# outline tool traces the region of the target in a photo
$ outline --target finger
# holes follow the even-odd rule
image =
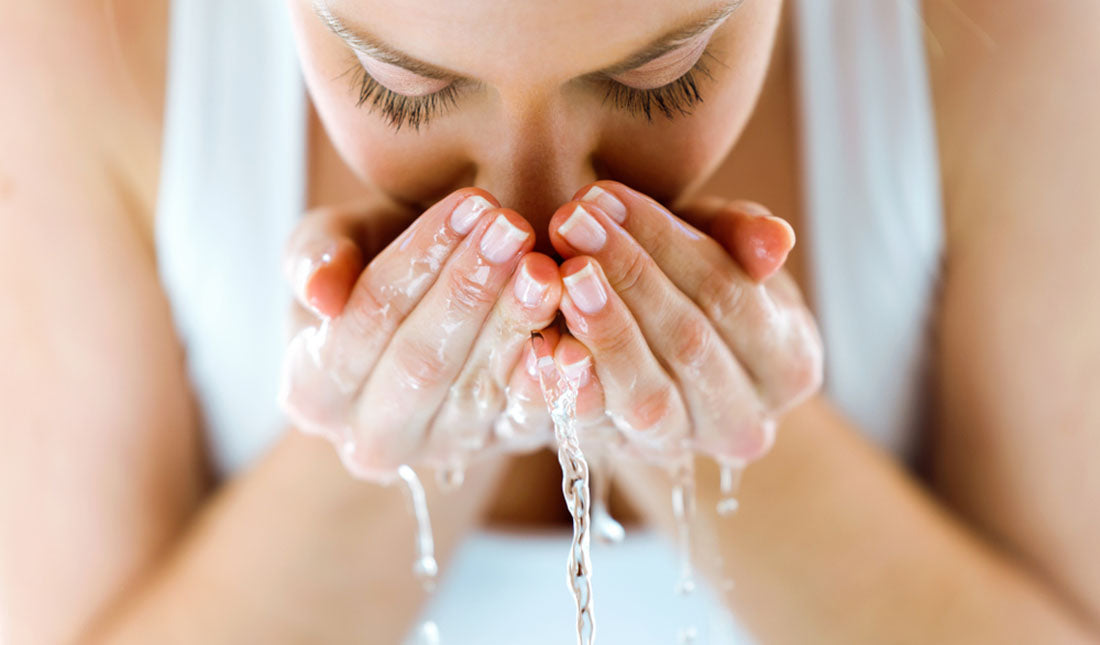
[[[653,354],[630,312],[609,285],[601,267],[594,259],[582,256],[565,261],[561,268],[565,292],[562,297],[561,307],[572,335],[586,346],[593,357],[595,371],[603,390],[607,414],[619,430],[632,442],[649,454],[659,456],[681,451],[689,436],[689,419],[678,389]]]
[[[548,410],[540,388],[536,366],[537,359],[529,337],[522,347],[522,360],[513,368],[506,390],[506,401],[504,410],[494,423],[494,444],[503,450],[512,452],[533,450],[553,443],[553,430]],[[560,340],[560,332],[552,325],[539,331],[543,341],[552,350]]]
[[[428,210],[362,272],[357,282],[358,298],[353,292],[351,300],[337,317],[323,319],[320,323],[300,327],[290,341],[284,355],[278,395],[279,405],[296,426],[308,432],[324,435],[336,443],[343,443],[349,435],[348,411],[350,403],[399,318],[393,311],[399,306],[411,307],[402,299],[393,306],[388,298],[417,299],[430,283],[427,279],[410,282],[417,271],[425,273],[456,245],[473,214],[493,206],[491,195],[476,189],[463,189],[452,194]],[[342,234],[363,249],[375,231],[365,221],[361,211],[353,218],[354,209],[332,209],[316,212],[323,218],[299,228],[287,246],[287,258],[309,256],[309,249],[318,247],[318,240]],[[392,217],[379,217],[378,233],[393,227]],[[405,272],[406,282],[388,286],[384,281]]]
[[[562,289],[557,265],[550,257],[537,253],[528,253],[523,257],[478,335],[473,347],[431,425],[429,435],[453,434],[455,440],[475,450],[487,437],[487,432],[505,404],[505,388],[521,356],[524,345],[529,344],[531,332],[547,327],[555,318]]]
[[[647,252],[678,289],[695,302],[712,322],[773,409],[778,409],[814,387],[821,375],[820,338],[797,289],[771,289],[769,283],[755,283],[719,243],[674,215],[654,200],[617,182],[601,181],[597,193],[582,189],[581,196],[605,205],[604,210],[615,208],[624,213],[622,226]],[[605,206],[612,201],[622,206]]]
[[[559,372],[577,388],[577,399],[575,405],[575,414],[579,437],[584,445],[601,445],[605,450],[608,446],[623,447],[624,439],[607,415],[605,405],[603,388],[595,372],[595,363],[591,353],[582,343],[566,333],[554,350],[554,360]]]
[[[743,200],[732,201],[717,199],[697,201],[681,212],[681,216],[697,223],[730,254],[755,282],[762,282],[777,272],[783,265],[796,243],[795,231],[787,221],[775,216],[764,206],[755,202]]]
[[[339,314],[346,302],[356,278],[363,268],[364,257],[357,239],[361,225],[351,213],[343,209],[325,208],[308,213],[298,224],[284,246],[283,259],[284,274],[298,302],[319,316],[332,317]]]
[[[431,207],[373,259],[360,275],[340,316],[332,320],[331,329],[318,351],[320,363],[344,392],[353,393],[359,389],[395,330],[435,282],[442,267],[454,250],[487,211],[499,204],[487,192],[472,188],[466,188],[455,192]]]
[[[366,468],[395,467],[425,444],[427,425],[438,409],[469,353],[475,340],[522,255],[529,251],[534,241],[533,231],[528,223],[513,210],[492,208],[448,260],[436,281],[393,335],[368,379],[357,403],[355,428],[357,444],[353,461]]]
[[[611,287],[633,316],[649,347],[675,378],[690,412],[694,442],[699,449],[713,454],[746,460],[756,459],[770,447],[768,416],[753,382],[709,320],[692,300],[682,293],[639,244],[594,203],[569,202],[557,210],[550,221],[551,240],[567,257],[582,251],[599,262]]]

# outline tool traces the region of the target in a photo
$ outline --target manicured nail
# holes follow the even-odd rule
[[[600,311],[605,305],[607,301],[607,296],[591,262],[579,271],[562,279],[572,300],[583,313],[594,314]]]
[[[594,253],[602,249],[606,241],[606,232],[597,220],[585,209],[581,205],[577,205],[571,215],[559,226],[558,231],[573,247],[584,253]]]
[[[560,370],[567,380],[579,386],[584,385],[587,381],[588,369],[591,363],[590,356],[585,356],[578,361],[573,363],[560,365]]]
[[[527,264],[523,262],[514,284],[514,295],[523,305],[533,308],[539,304],[549,285],[540,283],[531,277],[527,269]]]
[[[473,195],[462,201],[453,211],[450,220],[450,224],[453,229],[461,235],[468,233],[474,226],[482,213],[489,209],[493,208],[493,204],[479,195]]]
[[[627,211],[625,205],[616,197],[607,191],[598,186],[594,185],[582,196],[580,201],[586,201],[594,203],[604,210],[610,217],[620,224],[624,222],[627,215]]]
[[[500,214],[482,236],[480,244],[481,255],[494,264],[501,264],[511,259],[527,239],[529,234],[511,223],[505,215]]]

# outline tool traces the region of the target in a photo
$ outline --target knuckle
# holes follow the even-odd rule
[[[632,325],[624,317],[616,316],[596,329],[590,330],[588,334],[584,334],[593,354],[600,354],[609,355],[636,352],[638,347],[638,336]]]
[[[715,342],[715,333],[709,320],[697,315],[686,315],[679,323],[674,334],[674,347],[672,359],[681,370],[693,375],[697,374],[712,356]]]
[[[371,335],[377,333],[379,329],[391,329],[391,321],[395,318],[404,318],[406,312],[399,310],[396,301],[391,294],[387,294],[385,288],[380,288],[370,276],[365,276],[355,287],[355,292],[349,300],[342,315],[351,325],[356,334],[365,335]]]
[[[495,382],[489,370],[482,367],[463,372],[450,388],[449,397],[453,403],[462,409],[471,412],[478,418],[487,418],[502,407],[504,402],[503,388]]]
[[[679,406],[679,398],[675,388],[670,385],[663,385],[635,395],[630,399],[630,403],[627,413],[622,415],[627,427],[633,432],[642,434],[651,440],[663,440],[676,433],[671,432],[675,424],[671,423]]]
[[[398,342],[394,356],[395,368],[395,381],[403,387],[413,390],[431,389],[440,386],[448,379],[449,371],[448,362],[433,349],[419,342],[406,340]]]
[[[453,270],[448,272],[446,280],[450,306],[462,313],[471,313],[484,309],[495,301],[497,294],[492,288],[487,275],[482,275],[481,270],[469,271]]]
[[[637,288],[651,267],[652,259],[642,251],[638,250],[631,253],[617,272],[617,279],[614,287],[620,294],[625,294]]]
[[[718,322],[723,322],[736,317],[745,306],[748,296],[747,289],[733,278],[728,271],[716,266],[708,275],[700,287],[698,305],[711,320]]]

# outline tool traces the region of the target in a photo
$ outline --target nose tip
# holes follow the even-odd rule
[[[570,200],[575,192],[584,185],[596,180],[595,173],[590,170],[565,174],[561,173],[549,174],[544,169],[525,178],[514,172],[509,174],[508,180],[479,182],[477,185],[486,189],[498,199],[503,206],[513,209],[526,219],[534,228],[536,236],[535,250],[553,256],[555,252],[549,241],[548,224],[553,214],[561,205]]]

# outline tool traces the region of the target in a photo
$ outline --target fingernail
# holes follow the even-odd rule
[[[625,205],[616,197],[607,191],[597,186],[593,186],[582,196],[580,201],[586,201],[594,203],[600,207],[613,219],[620,224],[624,222],[627,215],[627,211]]]
[[[788,238],[790,246],[793,247],[796,236],[792,225],[786,220],[777,216],[772,215],[768,215],[763,218],[774,222],[784,228]]]
[[[518,274],[514,284],[514,294],[518,301],[528,307],[536,307],[541,301],[542,297],[546,291],[548,285],[542,284],[532,278],[527,269],[527,263],[523,263]]]
[[[584,385],[587,381],[588,369],[591,363],[591,359],[586,355],[580,360],[573,363],[561,365],[560,370],[567,380],[579,386]]]
[[[572,300],[583,313],[592,314],[599,312],[607,302],[607,296],[591,262],[579,271],[562,279]]]
[[[558,231],[574,248],[585,253],[594,253],[602,249],[606,241],[606,232],[597,220],[587,211],[581,205],[577,205],[571,215],[559,226]]]
[[[528,375],[535,379],[538,378],[537,366],[538,358],[533,348],[528,348],[525,360],[525,367]]]
[[[450,222],[452,228],[461,235],[468,233],[474,226],[482,213],[493,207],[492,203],[479,195],[473,195],[462,201],[454,210],[451,215]]]
[[[480,244],[481,255],[494,264],[500,264],[509,260],[521,247],[528,237],[528,233],[513,225],[505,215],[498,215],[493,223],[483,235]]]

